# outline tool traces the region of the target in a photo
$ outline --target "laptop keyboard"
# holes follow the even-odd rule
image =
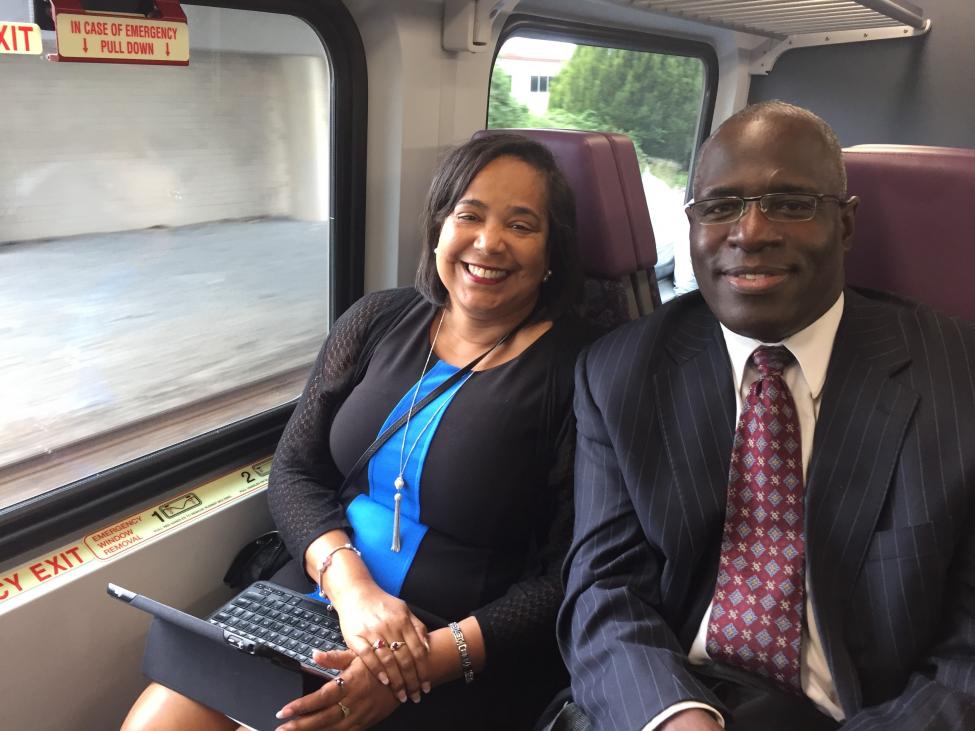
[[[318,666],[312,659],[312,650],[345,650],[337,615],[323,603],[308,598],[302,594],[268,582],[257,582],[209,617],[210,622],[286,655],[309,667],[333,676],[338,675],[338,670]]]

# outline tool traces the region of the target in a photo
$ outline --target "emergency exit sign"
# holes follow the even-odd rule
[[[189,60],[189,36],[187,23],[130,16],[62,13],[58,12],[55,21],[59,60],[68,61],[178,65],[187,65]]]
[[[29,54],[38,55],[42,53],[41,30],[36,24],[0,21],[0,54]]]

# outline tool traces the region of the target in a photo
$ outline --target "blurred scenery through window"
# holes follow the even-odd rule
[[[4,154],[0,158],[0,420],[0,509],[282,404],[299,394],[328,324],[331,160],[331,69],[318,34],[303,21],[281,14],[188,6],[191,58],[188,67],[54,62],[44,55],[0,55],[0,90],[4,98],[26,100],[2,109]],[[45,55],[57,50],[53,32],[42,33]]]

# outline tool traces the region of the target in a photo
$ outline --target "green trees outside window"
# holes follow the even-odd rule
[[[578,45],[568,61],[550,81],[547,114],[535,115],[512,94],[512,76],[501,67],[504,60],[503,51],[492,73],[488,127],[531,127],[612,130],[624,133],[633,139],[643,166],[652,168],[655,174],[673,185],[684,185],[694,147],[697,124],[702,102],[704,71],[702,62],[696,58],[594,46]]]
[[[539,125],[532,125],[532,117],[526,105],[520,103],[513,97],[511,92],[512,80],[510,75],[496,65],[491,76],[488,128],[526,128]]]
[[[602,129],[612,128],[628,134],[646,157],[674,160],[685,170],[690,164],[703,88],[703,66],[698,59],[677,56],[580,45],[560,74],[551,81],[549,111],[562,111],[587,121],[591,118],[605,124]]]

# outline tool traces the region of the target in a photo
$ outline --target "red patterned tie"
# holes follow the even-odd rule
[[[804,611],[804,495],[800,428],[794,401],[781,373],[794,357],[785,347],[759,347],[751,356],[761,376],[751,385],[739,419],[732,452],[726,514],[717,582],[707,632],[707,651],[711,658],[732,664],[772,679],[787,690],[801,692],[799,659]]]

